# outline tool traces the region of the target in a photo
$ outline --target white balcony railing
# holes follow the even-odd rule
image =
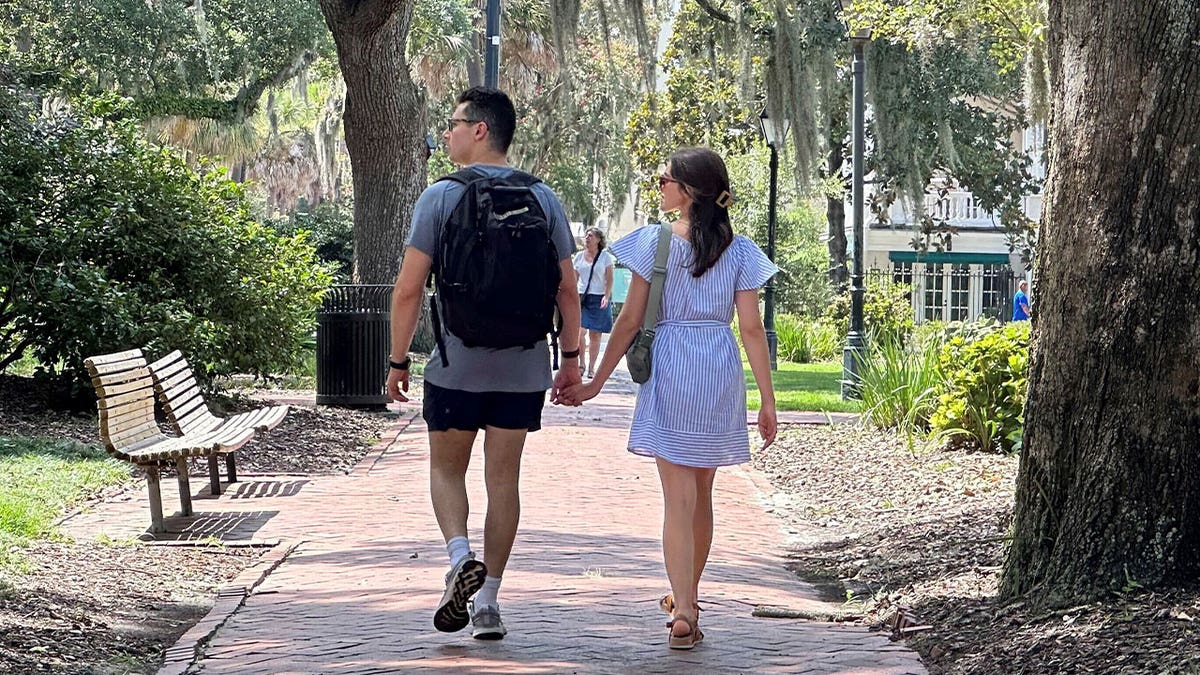
[[[926,193],[925,198],[925,212],[938,220],[944,220],[949,225],[957,227],[1000,227],[999,214],[986,210],[977,204],[973,193],[966,191],[950,191],[943,197],[936,193]],[[892,224],[899,225],[907,224],[915,220],[903,200],[896,200],[889,209],[889,217]],[[1022,198],[1022,209],[1027,217],[1035,221],[1039,220],[1041,208],[1041,194],[1027,195]]]

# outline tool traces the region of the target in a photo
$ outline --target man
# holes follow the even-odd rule
[[[1018,285],[1018,290],[1015,294],[1013,300],[1013,308],[1012,321],[1028,320],[1030,317],[1030,312],[1029,299],[1027,293],[1028,284],[1026,280],[1021,280]]]
[[[437,348],[425,368],[423,415],[429,430],[431,496],[435,515],[446,542],[451,564],[443,596],[434,616],[435,628],[448,633],[463,629],[470,621],[477,639],[502,639],[507,632],[499,613],[497,595],[518,527],[520,509],[518,483],[521,458],[527,432],[539,430],[546,391],[553,384],[551,400],[556,402],[560,391],[581,381],[578,364],[580,306],[571,263],[574,243],[563,208],[550,188],[538,181],[529,187],[550,226],[555,258],[545,260],[550,272],[562,277],[555,298],[562,317],[560,369],[552,384],[547,341],[504,349],[470,347],[442,325]],[[461,199],[472,190],[462,183],[444,179],[426,188],[415,205],[411,233],[393,293],[391,320],[391,349],[388,393],[393,400],[406,401],[409,378],[407,355],[420,312],[426,279],[442,251],[438,244]],[[507,152],[515,130],[515,111],[509,96],[498,90],[476,86],[462,94],[443,134],[451,161],[491,177],[518,176],[508,164]],[[488,501],[484,532],[483,562],[477,560],[467,540],[468,498],[464,479],[478,430],[484,429],[484,473]]]

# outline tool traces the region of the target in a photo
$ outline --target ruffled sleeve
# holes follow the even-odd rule
[[[780,271],[778,267],[772,263],[756,244],[747,238],[739,236],[735,240],[734,245],[738,248],[737,252],[740,262],[735,287],[736,291],[751,290],[761,288],[773,276]]]
[[[649,280],[652,276],[655,256],[657,248],[659,224],[649,224],[631,233],[611,244],[610,250],[619,262],[644,279]]]

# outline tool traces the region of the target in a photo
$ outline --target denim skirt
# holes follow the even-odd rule
[[[604,296],[600,294],[584,294],[581,299],[582,310],[581,315],[581,324],[584,329],[608,334],[612,329],[613,321],[611,302],[604,308],[599,307]]]

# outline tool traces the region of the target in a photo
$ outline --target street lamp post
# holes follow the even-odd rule
[[[764,108],[760,116],[760,128],[770,152],[769,171],[768,237],[766,254],[771,262],[775,263],[776,247],[778,152],[779,147],[786,142],[789,123],[787,119],[779,120],[770,117],[768,110]],[[778,337],[775,328],[775,284],[773,276],[766,284],[764,296],[764,324],[769,350],[771,371],[777,370],[777,359]]]
[[[498,88],[500,38],[501,0],[487,0],[485,34],[486,41],[485,50],[484,84],[488,87]]]
[[[853,241],[850,324],[843,356],[842,399],[859,398],[859,369],[865,350],[865,334],[863,316],[863,307],[865,294],[863,264],[864,235],[863,230],[864,208],[864,141],[865,119],[865,46],[870,37],[870,30],[849,31],[853,47],[852,76],[853,85],[852,142],[852,209]],[[844,16],[852,0],[840,0]]]

